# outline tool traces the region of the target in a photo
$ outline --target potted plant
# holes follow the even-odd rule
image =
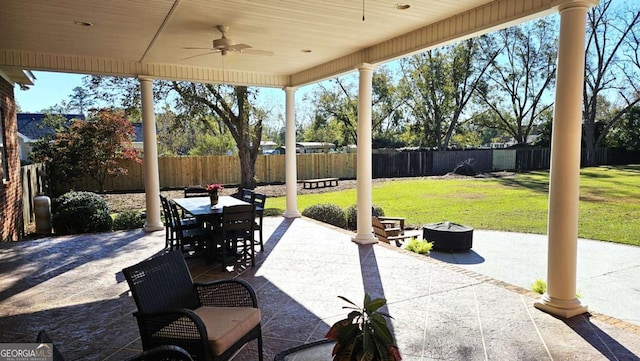
[[[211,206],[215,206],[218,202],[218,192],[222,190],[224,187],[220,184],[215,183],[217,184],[207,184],[205,188],[209,194]]]
[[[386,304],[386,299],[382,298],[372,299],[368,292],[364,297],[363,307],[361,308],[354,303],[342,296],[337,296],[351,305],[342,308],[352,310],[346,318],[335,323],[324,337],[337,342],[332,352],[333,361],[397,361],[401,360],[398,348],[395,344],[391,332],[388,327],[385,317],[393,318],[387,314],[378,310]]]

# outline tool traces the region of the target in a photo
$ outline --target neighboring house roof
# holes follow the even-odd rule
[[[34,141],[43,137],[48,134],[53,134],[54,130],[49,126],[45,125],[44,120],[47,114],[39,113],[17,113],[18,132],[29,140]],[[60,114],[67,119],[67,123],[74,119],[85,119],[84,114]]]
[[[260,146],[265,147],[265,146],[269,147],[270,146],[274,147],[278,144],[270,140],[265,140],[267,141],[262,141],[260,142]]]
[[[296,145],[299,146],[306,148],[335,148],[335,144],[327,142],[297,142]]]

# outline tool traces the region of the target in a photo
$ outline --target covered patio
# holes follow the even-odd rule
[[[353,1],[338,4],[330,1],[241,2],[182,0],[156,0],[140,3],[123,0],[77,2],[67,0],[7,1],[0,18],[0,46],[0,77],[26,88],[34,82],[26,70],[40,70],[135,77],[140,81],[144,140],[144,165],[147,218],[145,228],[149,232],[161,229],[158,168],[153,89],[153,79],[283,88],[285,94],[287,203],[284,217],[300,217],[297,202],[295,93],[298,87],[358,70],[357,188],[358,230],[352,241],[363,245],[377,242],[372,233],[371,213],[372,199],[371,129],[372,79],[374,69],[385,62],[457,41],[483,34],[556,12],[560,18],[555,104],[554,113],[549,200],[548,265],[548,290],[534,306],[547,312],[567,318],[587,312],[587,307],[576,298],[576,256],[581,134],[581,110],[584,70],[584,47],[587,10],[598,4],[598,0],[497,0],[423,1],[412,3],[390,3],[386,1]],[[234,42],[225,37],[234,33],[241,39]],[[236,53],[233,61],[223,61],[228,53]],[[14,119],[15,108],[6,109]]]
[[[199,259],[188,260],[192,274],[199,281],[239,276],[255,287],[262,314],[265,360],[271,360],[280,351],[323,338],[331,324],[346,315],[339,294],[359,303],[365,291],[388,300],[387,310],[394,318],[391,325],[404,360],[562,360],[578,358],[584,360],[636,360],[640,354],[640,329],[623,321],[596,313],[581,315],[565,320],[537,311],[532,306],[538,296],[529,291],[433,258],[421,256],[387,245],[360,245],[351,241],[352,233],[304,218],[267,217],[265,221],[265,251],[257,254],[258,266],[236,273],[221,273],[218,263],[207,265]],[[122,360],[140,351],[141,347],[137,325],[132,314],[136,307],[120,270],[159,252],[164,248],[164,232],[131,231],[99,234],[57,237],[0,245],[0,341],[5,342],[33,342],[39,329],[47,329],[68,360]],[[241,351],[236,360],[256,360],[254,342]]]

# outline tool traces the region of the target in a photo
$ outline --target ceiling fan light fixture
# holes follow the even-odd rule
[[[411,6],[410,4],[404,3],[396,3],[395,5],[395,9],[400,10],[406,10],[410,8]]]

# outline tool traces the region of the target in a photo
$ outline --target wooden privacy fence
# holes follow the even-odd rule
[[[500,149],[445,151],[419,151],[384,153],[373,153],[372,158],[372,174],[374,178],[410,177],[419,176],[442,175],[452,171],[457,166],[463,162],[467,162],[480,172],[504,170],[526,171],[531,170],[550,169],[550,148],[528,148],[526,149]],[[201,185],[213,182],[229,185],[239,184],[241,179],[239,157],[224,156],[174,157],[158,157],[160,187],[164,189],[173,189],[193,185]],[[356,153],[297,154],[297,180],[334,177],[345,179],[356,179]],[[258,155],[255,167],[256,179],[258,183],[285,183],[285,155]],[[143,166],[130,161],[122,161],[122,166],[130,171],[127,176],[108,178],[104,188],[109,191],[138,191],[144,189],[144,177]],[[601,148],[595,153],[596,164],[626,164],[640,161],[639,155],[619,149]],[[89,178],[85,178],[68,184],[63,184],[60,188],[67,190],[96,190],[97,184]]]
[[[223,155],[219,156],[158,157],[160,188],[165,189],[173,189],[193,185],[201,185],[213,182],[230,185],[240,184],[241,177],[239,157]],[[299,180],[314,178],[336,177],[344,179],[355,178],[356,172],[356,153],[318,153],[314,154],[297,154],[297,174]],[[255,166],[255,176],[258,183],[284,183],[286,178],[285,171],[285,155],[258,155]],[[105,189],[109,191],[135,191],[144,189],[144,169],[142,164],[138,164],[132,161],[122,160],[120,164],[129,171],[126,176],[106,178]],[[61,185],[60,188],[66,190],[96,190],[97,183],[88,177],[84,177],[78,180]]]

